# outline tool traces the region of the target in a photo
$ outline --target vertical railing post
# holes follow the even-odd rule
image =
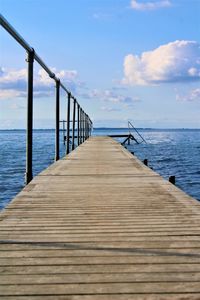
[[[68,99],[67,114],[67,138],[66,136],[67,141],[66,154],[69,154],[70,150],[70,105],[71,97],[71,93],[68,93]]]
[[[82,144],[84,141],[84,112],[82,108],[82,115],[81,122],[82,132],[81,137],[82,135]]]
[[[88,138],[88,115],[86,114],[85,122],[86,128],[86,141]]]
[[[80,106],[77,102],[77,143],[79,147],[80,144]]]
[[[90,136],[90,120],[88,115],[88,139]]]
[[[62,121],[63,125],[63,143],[65,146],[65,120]]]
[[[27,94],[27,120],[26,141],[26,164],[25,183],[27,184],[31,181],[33,177],[32,168],[32,161],[33,133],[33,74],[34,54],[34,49],[31,50],[33,51],[28,51],[27,54],[28,72]]]
[[[55,161],[59,160],[59,131],[60,115],[60,80],[56,80],[56,123],[55,140]]]
[[[87,116],[85,112],[85,141],[87,138]]]
[[[74,101],[73,105],[74,103],[73,108],[73,117],[72,132],[72,150],[76,149],[75,148],[75,123],[76,119],[75,121],[76,115],[76,100],[74,97]]]
[[[85,136],[84,140],[86,140],[86,113],[84,113],[84,136]]]
[[[83,143],[85,140],[85,113],[83,110],[83,122],[82,120],[83,128]]]
[[[87,114],[85,114],[85,140],[87,140]]]
[[[89,117],[89,136],[91,136],[91,121]]]
[[[83,124],[84,118],[83,120],[84,116],[84,113],[82,108],[82,119],[81,123],[82,131],[82,144],[84,141],[84,122]]]
[[[85,138],[87,141],[87,115],[85,113]]]
[[[79,104],[79,146],[81,143],[81,108]]]
[[[82,124],[82,108],[80,108],[80,141],[81,145],[83,141],[82,135],[83,137],[82,132],[83,134],[82,127],[83,129]]]
[[[88,139],[90,136],[90,120],[88,115]]]
[[[90,136],[90,120],[88,115],[88,139]]]
[[[90,121],[90,137],[92,134],[92,130],[93,124],[91,120]]]
[[[87,138],[89,138],[89,118],[87,114]]]

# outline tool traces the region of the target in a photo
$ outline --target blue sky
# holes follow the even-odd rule
[[[200,4],[200,0],[150,0],[146,1],[124,0],[60,0],[56,1],[48,0],[0,0],[1,13],[27,41],[70,89],[93,120],[95,126],[127,126],[127,120],[133,120],[134,126],[143,127],[168,128],[200,128]],[[26,52],[1,28],[0,37],[0,49],[1,53],[0,64],[0,82],[1,86],[0,101],[0,128],[24,128],[26,123]],[[36,128],[54,128],[54,121],[55,91],[53,83],[35,62],[34,73],[35,77],[34,118]],[[66,112],[66,98],[62,94],[61,118],[65,118]]]

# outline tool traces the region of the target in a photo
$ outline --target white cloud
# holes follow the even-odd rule
[[[0,86],[2,91],[5,96],[6,92],[9,96],[10,93],[12,95],[16,89],[17,92],[18,90],[18,92],[26,89],[26,76],[27,72],[26,69],[16,70],[12,70],[8,71],[4,68],[0,68]]]
[[[16,98],[23,98],[27,95],[26,91],[27,87],[27,69],[15,70],[8,70],[4,68],[0,68],[0,88],[1,86],[0,97],[1,99]],[[53,87],[55,86],[55,81],[49,77],[49,75],[41,68],[34,76],[34,97],[40,98],[54,95],[55,91]],[[54,68],[51,69],[67,88],[73,92],[76,88],[76,87],[81,85],[81,82],[77,80],[78,76],[77,71],[73,70],[64,70],[58,71]]]
[[[124,60],[124,70],[125,78],[123,79],[123,83],[133,85],[139,85],[156,84],[170,82],[180,82],[200,80],[200,44],[195,41],[181,41],[177,40],[177,41],[166,44],[159,47],[151,51],[144,52],[139,56],[131,54],[127,55]]]
[[[27,93],[24,91],[22,91],[14,89],[2,89],[2,86],[0,85],[1,88],[0,93],[0,99],[7,99],[14,98],[12,99],[17,98],[22,98],[26,97]]]
[[[78,76],[77,71],[73,70],[65,70],[57,71],[56,68],[51,68],[52,72],[55,73],[56,77],[58,77],[62,82],[66,84],[76,80],[77,76]],[[46,85],[53,86],[54,82],[45,71],[44,69],[40,69],[35,79],[36,83],[40,83],[44,85]]]
[[[131,3],[131,8],[135,10],[143,11],[150,10],[155,10],[157,9],[170,7],[172,5],[170,1],[168,0],[157,1],[151,2],[153,1],[149,2],[140,2],[140,3],[136,0],[132,0]]]
[[[195,68],[191,68],[188,70],[188,74],[191,76],[198,76],[199,71],[197,71],[199,70]]]
[[[134,97],[126,96],[122,94],[117,93],[117,92],[114,87],[114,89],[110,90],[100,90],[96,89],[92,90],[88,93],[86,94],[84,94],[81,96],[87,99],[90,99],[103,101],[107,103],[119,104],[123,104],[124,106],[129,107],[140,101],[139,97]]]
[[[197,89],[193,89],[187,94],[181,95],[181,94],[177,92],[176,96],[176,100],[181,101],[187,101],[191,102],[196,101],[200,101],[200,88],[195,88]]]
[[[120,109],[118,108],[112,107],[108,107],[105,106],[101,107],[101,110],[105,112],[113,112],[120,111]]]

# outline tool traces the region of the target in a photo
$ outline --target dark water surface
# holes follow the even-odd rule
[[[134,151],[136,156],[143,161],[146,157],[151,167],[157,172],[167,179],[171,175],[176,175],[176,184],[187,193],[199,200],[200,200],[200,130],[154,130],[147,129],[140,131],[146,140],[147,144],[142,143],[138,145],[133,142],[127,147],[129,151]],[[25,158],[26,134],[24,130],[0,130],[0,209],[4,207],[24,186]],[[54,130],[34,130],[33,168],[34,176],[40,172],[54,161]],[[123,129],[100,129],[92,131],[94,135],[123,134],[127,134],[129,130]],[[60,145],[61,151],[61,155],[65,155],[65,147],[62,141],[62,132]]]

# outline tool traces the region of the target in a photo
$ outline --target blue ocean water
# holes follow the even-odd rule
[[[157,172],[167,179],[171,175],[176,175],[176,185],[189,194],[200,201],[200,130],[168,130],[144,129],[139,131],[148,143],[136,144],[132,141],[130,146],[126,146],[128,150],[134,152],[137,157],[142,160],[147,158],[151,167]],[[0,209],[6,206],[9,201],[24,187],[26,134],[25,130],[0,130]],[[33,159],[33,170],[34,176],[40,172],[54,161],[54,141],[55,139],[54,130],[34,130]],[[125,134],[129,133],[127,129],[97,129],[93,131],[93,135]],[[65,153],[65,147],[63,143],[62,132],[60,134],[60,152],[62,157]]]

